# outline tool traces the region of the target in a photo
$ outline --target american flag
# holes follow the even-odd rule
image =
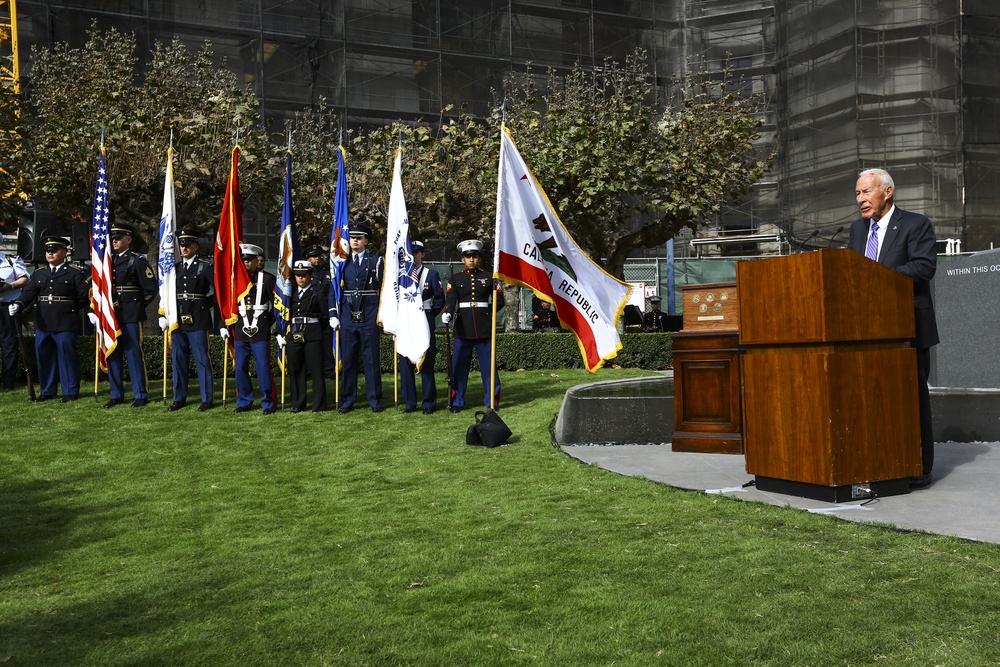
[[[92,284],[91,299],[93,311],[97,319],[96,330],[98,341],[98,359],[101,370],[107,371],[107,357],[115,349],[120,332],[113,306],[111,261],[108,255],[109,237],[108,191],[107,176],[105,165],[105,148],[102,144],[100,148],[100,157],[98,174],[94,197],[94,204],[90,237],[92,269]]]

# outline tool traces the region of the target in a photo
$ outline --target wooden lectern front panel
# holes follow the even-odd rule
[[[900,478],[920,473],[920,443],[915,350],[900,346],[848,344],[829,346],[748,349],[742,361],[745,454],[748,473],[774,478],[830,486]]]

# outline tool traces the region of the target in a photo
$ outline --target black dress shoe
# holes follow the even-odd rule
[[[276,409],[272,407],[270,408],[264,408],[261,412],[265,415],[271,415],[275,413]]]
[[[404,414],[408,414],[411,413],[416,412],[416,407],[405,407],[403,411]]]
[[[352,407],[340,407],[337,411],[341,414],[346,414],[352,411]]]
[[[132,402],[131,407],[134,408],[138,408],[146,406],[149,402],[148,398],[144,398],[142,399],[136,399]]]
[[[103,408],[108,409],[116,406],[123,403],[123,399],[110,398],[104,405]]]
[[[43,402],[55,399],[57,397],[50,395],[40,395],[36,398],[36,402]]]
[[[429,415],[434,413],[436,408],[432,407],[427,407],[429,408],[423,408],[423,410],[422,411],[424,415]]]
[[[322,408],[316,408],[312,409],[312,412],[317,413],[325,412],[326,410],[326,408],[324,407]]]
[[[290,410],[291,414],[297,414],[303,411],[302,410],[302,409],[297,407]]]
[[[210,401],[208,402],[202,402],[197,410],[200,412],[204,412],[213,408],[215,404]]]
[[[381,406],[377,406],[375,407],[371,407],[371,411],[374,413],[381,413],[384,409],[385,408]]]
[[[463,410],[463,406],[452,406],[448,408],[449,412],[454,413],[459,413]]]
[[[66,395],[61,398],[61,403],[67,403],[78,400],[78,395]]]
[[[185,402],[174,401],[168,408],[168,412],[173,412],[178,410],[185,406]]]
[[[926,474],[911,476],[909,479],[909,489],[921,489],[929,487],[932,483],[932,473],[928,473]]]
[[[254,407],[252,404],[247,406],[237,406],[234,411],[236,413],[243,413],[248,412],[254,409]]]

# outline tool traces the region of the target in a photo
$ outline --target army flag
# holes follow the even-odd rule
[[[503,126],[499,165],[494,266],[496,277],[531,288],[537,297],[552,304],[563,327],[572,331],[577,339],[586,369],[593,374],[622,347],[616,323],[628,301],[630,286],[607,274],[579,248],[566,230],[544,192],[522,158],[507,129]]]
[[[242,261],[239,245],[243,237],[242,220],[242,208],[238,172],[239,145],[232,150],[231,169],[227,183],[214,251],[214,280],[216,296],[224,326],[234,325],[239,318],[238,309],[240,302],[251,290],[250,278]]]
[[[159,286],[159,314],[167,320],[167,335],[178,327],[178,316],[176,302],[176,285],[175,274],[176,252],[176,220],[174,182],[172,162],[174,149],[170,147],[168,151],[162,210],[159,228],[159,239],[157,271]]]
[[[301,258],[299,241],[294,222],[291,180],[292,158],[291,151],[286,151],[286,172],[283,207],[279,237],[279,250],[273,308],[278,329],[285,336],[290,318],[289,311],[295,286],[292,270],[295,261]]]
[[[100,147],[99,169],[95,190],[90,238],[92,270],[92,281],[91,298],[93,313],[96,319],[95,326],[97,339],[98,361],[101,370],[107,371],[107,357],[115,350],[120,333],[113,304],[111,258],[108,252],[109,246],[109,229],[108,186],[105,159],[105,148],[102,143]]]
[[[413,260],[410,230],[401,178],[401,163],[402,149],[398,147],[395,158],[388,209],[386,250],[384,275],[380,300],[378,319],[384,330],[396,337],[396,351],[419,367],[430,342],[430,333],[423,309],[419,271]]]
[[[329,271],[330,269],[332,299],[339,302],[341,285],[341,279],[344,263],[350,257],[348,207],[348,194],[343,146],[338,146],[338,171],[335,194],[334,211],[334,219],[331,231]]]

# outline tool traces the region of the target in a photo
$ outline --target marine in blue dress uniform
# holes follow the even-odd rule
[[[199,385],[201,402],[198,411],[207,411],[214,406],[213,372],[209,355],[209,332],[213,329],[217,316],[217,309],[214,296],[214,270],[212,262],[199,258],[198,253],[200,248],[198,232],[192,229],[182,229],[177,232],[179,249],[182,260],[175,264],[177,328],[171,333],[171,355],[173,370],[173,401],[167,410],[175,412],[186,405],[190,375],[190,358],[194,358]],[[166,327],[166,318],[160,318],[161,329]],[[228,330],[222,329],[224,336],[228,336]]]
[[[371,228],[364,224],[354,223],[349,228],[351,254],[342,272],[340,302],[335,301],[331,290],[329,300],[329,324],[334,331],[341,329],[341,353],[343,365],[340,413],[347,413],[352,409],[357,397],[357,384],[359,355],[363,363],[368,402],[372,411],[377,413],[383,411],[380,359],[380,343],[381,333],[377,320],[379,300],[384,270],[382,259],[366,251],[371,235]]]
[[[289,309],[289,324],[287,337],[277,336],[279,346],[287,346],[287,363],[291,377],[292,413],[302,412],[306,406],[306,380],[307,370],[312,379],[312,412],[326,411],[326,380],[324,374],[323,326],[327,324],[328,296],[329,284],[315,279],[312,264],[307,260],[295,261],[292,271],[296,284]]]
[[[111,265],[113,306],[120,332],[115,349],[107,358],[110,399],[103,405],[107,409],[124,402],[124,372],[126,358],[128,362],[134,400],[132,408],[148,405],[147,379],[145,363],[142,351],[142,323],[146,318],[146,308],[158,294],[157,280],[145,257],[134,252],[131,248],[136,231],[131,224],[113,222],[109,231],[113,252]]]
[[[493,326],[491,298],[496,298],[496,306],[498,310],[504,306],[505,300],[502,288],[490,273],[479,268],[479,260],[483,245],[479,240],[468,240],[457,244],[465,270],[450,277],[448,284],[442,321],[447,325],[454,319],[454,346],[452,363],[453,383],[450,412],[459,412],[465,407],[465,396],[473,351],[478,358],[484,390],[484,405],[490,406],[490,376]],[[494,406],[498,408],[501,386],[497,373],[493,379]]]
[[[269,415],[275,412],[275,395],[274,382],[270,359],[270,337],[274,319],[272,310],[276,280],[274,275],[263,270],[263,249],[253,244],[240,244],[241,256],[251,280],[251,289],[239,306],[239,318],[234,327],[237,397],[236,414],[253,410],[254,390],[249,371],[250,357],[254,359],[257,372],[257,381],[261,396],[262,414]]]
[[[35,348],[39,374],[40,389],[39,402],[54,399],[58,392],[58,384],[62,385],[63,403],[77,400],[80,389],[80,364],[76,349],[76,341],[82,329],[81,313],[87,312],[89,301],[89,284],[84,273],[65,262],[70,243],[67,239],[57,236],[47,236],[43,239],[47,266],[35,271],[17,299],[7,309],[11,316],[37,301],[35,321]]]
[[[425,245],[419,241],[412,241],[412,250],[414,263],[419,272],[419,282],[421,286],[422,309],[425,313],[430,336],[429,346],[420,367],[422,394],[421,407],[424,415],[433,413],[436,407],[436,383],[434,371],[436,356],[435,319],[444,306],[444,294],[440,277],[437,271],[421,264],[425,253]],[[399,360],[400,378],[400,387],[404,402],[404,413],[414,412],[417,408],[417,397],[415,379],[415,365],[403,355],[397,355]]]

